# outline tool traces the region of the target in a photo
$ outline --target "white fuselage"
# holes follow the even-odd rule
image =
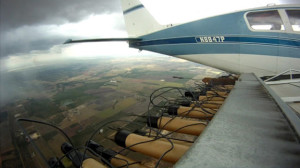
[[[252,72],[259,76],[263,76],[274,75],[280,73],[289,69],[299,69],[300,65],[300,59],[296,58],[285,57],[273,56],[258,55],[240,54],[194,54],[190,55],[179,55],[175,57],[183,59],[214,67],[220,69],[230,72],[239,74],[244,73],[248,73]]]

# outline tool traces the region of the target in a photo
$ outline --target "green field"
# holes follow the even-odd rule
[[[185,78],[187,79],[173,79],[171,80],[177,83],[183,83],[187,82],[190,78],[192,78],[197,75],[194,73],[188,73],[186,72],[173,69],[172,71],[172,69],[168,71],[154,71],[138,68],[131,70],[131,72],[122,74],[119,76],[126,78],[131,78],[140,79],[151,80],[155,79],[158,80],[166,78],[171,78],[174,76],[181,76]]]
[[[117,103],[114,108],[112,107],[110,107],[104,110],[99,112],[99,113],[94,116],[96,116],[102,119],[104,119],[112,116],[118,113],[123,110],[124,110],[133,105],[136,103],[136,100],[132,98],[126,98],[128,99],[124,99]]]
[[[74,102],[72,107],[75,107],[84,103],[95,98],[93,95],[85,93],[88,90],[93,89],[97,89],[102,86],[105,82],[96,82],[94,83],[86,83],[82,86],[75,88],[65,90],[62,92],[60,92],[53,97],[55,103],[61,105],[67,100],[72,100],[70,101]]]
[[[42,118],[48,118],[53,115],[55,115],[61,112],[61,111],[57,105],[55,103],[48,99],[30,99],[24,103],[24,107],[26,111],[27,111],[29,116],[34,116]]]

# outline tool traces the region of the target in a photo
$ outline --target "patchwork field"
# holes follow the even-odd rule
[[[112,119],[118,119],[129,114],[143,114],[147,109],[150,94],[155,90],[162,87],[183,87],[190,83],[196,82],[193,79],[200,79],[204,76],[216,76],[220,71],[189,62],[185,61],[179,61],[175,58],[155,57],[151,58],[129,58],[126,60],[119,60],[114,58],[110,58],[88,61],[73,62],[69,64],[57,65],[49,67],[39,67],[20,72],[8,72],[6,84],[14,88],[12,91],[7,90],[14,99],[3,106],[1,114],[7,117],[7,113],[18,118],[27,118],[34,119],[51,123],[63,130],[73,141],[78,146],[83,146],[86,141],[96,129],[100,125]],[[22,126],[27,130],[29,135],[32,134],[40,135],[34,141],[46,158],[53,156],[61,156],[60,145],[66,140],[61,133],[48,126],[41,126],[38,124],[33,124],[23,123]],[[13,138],[7,138],[7,144],[13,144],[10,139],[16,139],[15,147],[23,151],[22,153],[32,153],[35,149],[25,141],[25,136],[18,130],[11,134]],[[5,119],[1,120],[1,125],[7,125],[9,122]],[[1,134],[10,135],[8,130],[1,131]],[[100,141],[104,137],[98,136],[95,138]],[[1,150],[6,148],[1,143]],[[181,77],[184,79],[173,78],[174,76]]]

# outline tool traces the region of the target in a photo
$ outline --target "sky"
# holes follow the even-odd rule
[[[0,55],[1,71],[5,71],[28,66],[33,66],[60,60],[74,58],[92,58],[105,55],[138,55],[136,50],[128,48],[127,43],[102,43],[62,45],[62,43],[68,39],[106,38],[113,37],[127,37],[121,7],[119,0],[20,0],[0,0]],[[141,0],[146,7],[161,24],[177,23],[184,22],[219,14],[258,6],[265,6],[268,4],[300,4],[299,0],[211,0],[207,1],[199,0]]]

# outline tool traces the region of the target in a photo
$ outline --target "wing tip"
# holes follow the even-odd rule
[[[68,39],[62,44],[65,44],[72,43],[72,39]]]

